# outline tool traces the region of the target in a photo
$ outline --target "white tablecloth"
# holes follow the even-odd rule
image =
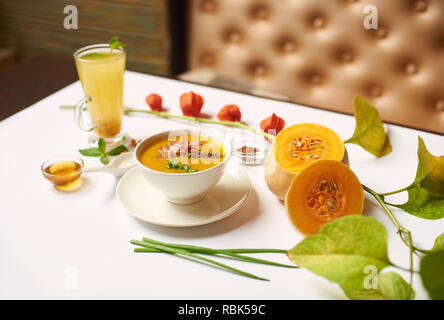
[[[119,204],[115,196],[116,179],[104,174],[89,175],[78,192],[63,193],[56,190],[41,176],[40,167],[42,162],[53,155],[66,154],[78,154],[77,149],[85,147],[87,136],[74,126],[72,111],[58,109],[59,105],[74,104],[82,95],[81,85],[76,82],[0,123],[0,298],[54,298],[243,299],[339,299],[346,298],[338,286],[305,270],[288,269],[231,261],[231,265],[271,279],[270,283],[245,278],[165,254],[135,254],[128,240],[145,236],[164,241],[187,243],[215,247],[248,247],[291,248],[303,238],[287,222],[283,204],[269,192],[263,178],[263,167],[244,167],[252,181],[252,191],[244,207],[231,217],[209,225],[190,228],[166,228],[147,224],[133,218]],[[125,105],[140,108],[147,108],[143,98],[150,92],[160,93],[170,112],[180,114],[178,102],[181,93],[193,90],[205,98],[204,112],[214,117],[224,104],[235,103],[240,106],[244,121],[257,128],[260,121],[275,112],[286,120],[287,125],[302,122],[316,122],[332,128],[345,140],[353,133],[354,123],[353,117],[292,104],[255,97],[159,77],[130,72],[125,73]],[[443,154],[444,137],[407,128],[388,125],[394,152],[383,158],[377,159],[357,146],[347,144],[352,168],[363,183],[380,192],[390,191],[406,186],[414,179],[417,162],[417,136],[421,135],[432,154]],[[408,250],[400,241],[391,222],[382,210],[368,196],[363,214],[375,217],[385,225],[389,233],[389,258],[398,264],[407,267],[409,259]],[[423,220],[395,210],[396,216],[403,225],[413,231],[414,240],[426,248],[432,246],[434,238],[444,230],[444,220],[432,221]],[[124,116],[124,130],[137,139],[160,130],[184,126],[187,124],[146,116]],[[427,298],[419,277],[414,276],[414,285],[417,299]],[[287,261],[286,257],[268,254],[261,257]],[[87,166],[100,164],[96,158],[85,158]],[[392,201],[405,201],[405,196],[399,196]],[[400,271],[407,281],[408,273]],[[224,130],[232,129],[215,126]]]

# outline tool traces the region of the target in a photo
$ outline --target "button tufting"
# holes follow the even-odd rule
[[[333,51],[333,58],[338,62],[344,64],[349,63],[353,61],[355,57],[354,51],[351,49],[347,47],[348,48],[345,48],[341,47],[343,48],[338,48]]]
[[[275,42],[275,46],[277,50],[278,51],[284,54],[288,54],[293,52],[296,50],[297,44],[291,37],[283,36],[285,37],[282,37]]]
[[[300,103],[350,112],[350,104],[355,94],[360,94],[381,105],[386,120],[437,131],[444,132],[444,96],[441,84],[444,80],[443,75],[444,31],[441,27],[444,16],[444,0],[396,0],[396,6],[393,1],[347,0],[322,1],[298,0],[250,0],[246,1],[220,0],[190,0],[190,31],[194,36],[189,39],[188,61],[190,69],[207,67],[228,77],[243,79],[263,89],[269,89],[292,97]],[[378,28],[369,30],[362,24],[367,15],[362,11],[367,4],[374,4],[378,10]]]
[[[255,76],[262,76],[266,73],[266,69],[264,65],[260,64],[259,64],[255,66],[253,70]]]
[[[414,10],[417,12],[424,12],[426,11],[428,6],[426,1],[424,0],[418,0],[414,2]]]
[[[317,29],[320,29],[325,27],[326,23],[325,18],[321,16],[317,16],[319,17],[315,17],[312,21],[312,26]]]
[[[317,74],[313,74],[309,79],[312,84],[314,85],[318,85],[322,83],[323,79],[321,75]]]
[[[352,61],[353,61],[353,54],[351,52],[345,51],[346,52],[342,52],[339,57],[342,62],[344,63],[348,63]]]
[[[380,97],[382,94],[382,88],[380,86],[374,85],[369,88],[369,94],[373,97]]]
[[[241,38],[241,36],[239,32],[231,32],[229,36],[229,40],[232,42],[239,42]]]
[[[252,19],[257,20],[267,20],[270,16],[270,11],[268,7],[263,4],[259,4],[251,8],[249,13]]]
[[[326,13],[319,9],[315,9],[307,13],[304,20],[308,28],[315,29],[322,29],[326,27],[328,23],[328,19]]]
[[[236,43],[240,42],[242,39],[242,34],[239,30],[234,28],[230,28],[225,31],[223,37],[227,42]]]
[[[217,4],[215,0],[202,0],[200,3],[200,10],[204,12],[212,12],[216,11],[217,7]]]
[[[375,37],[379,39],[383,39],[387,37],[388,33],[388,31],[386,27],[382,26],[379,27],[379,28],[374,31]]]
[[[322,71],[315,69],[307,69],[303,71],[302,70],[301,77],[302,81],[307,84],[314,86],[318,86],[322,84],[324,82],[325,78],[325,77]]]
[[[247,65],[247,72],[254,77],[260,77],[264,76],[268,73],[268,69],[267,65],[264,62],[258,61],[254,62],[252,62],[248,64]]]
[[[284,42],[282,47],[283,51],[288,53],[289,52],[295,51],[294,50],[295,48],[295,44],[291,41],[287,41],[285,42]]]
[[[405,71],[406,73],[411,75],[417,73],[418,69],[418,67],[415,63],[411,62],[405,65]]]

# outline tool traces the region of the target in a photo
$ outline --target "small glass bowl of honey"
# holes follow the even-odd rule
[[[82,182],[80,178],[84,165],[83,159],[73,156],[58,156],[47,160],[42,164],[41,169],[43,176],[47,179],[54,185],[56,189],[66,192],[73,191],[77,189],[81,186]]]

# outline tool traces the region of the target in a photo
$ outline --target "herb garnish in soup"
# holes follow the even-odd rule
[[[177,137],[172,141],[167,138],[161,140],[148,147],[142,154],[140,158],[140,162],[147,167],[157,171],[169,173],[190,173],[205,170],[215,166],[224,160],[223,144],[218,141],[209,137],[203,137],[196,135],[189,135]]]

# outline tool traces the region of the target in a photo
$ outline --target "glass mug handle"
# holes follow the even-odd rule
[[[89,102],[91,102],[91,97],[87,96],[83,98],[76,104],[75,110],[74,117],[76,125],[83,131],[89,132],[93,130],[97,126],[92,123],[91,124],[86,126],[83,121],[82,118],[82,112]]]

